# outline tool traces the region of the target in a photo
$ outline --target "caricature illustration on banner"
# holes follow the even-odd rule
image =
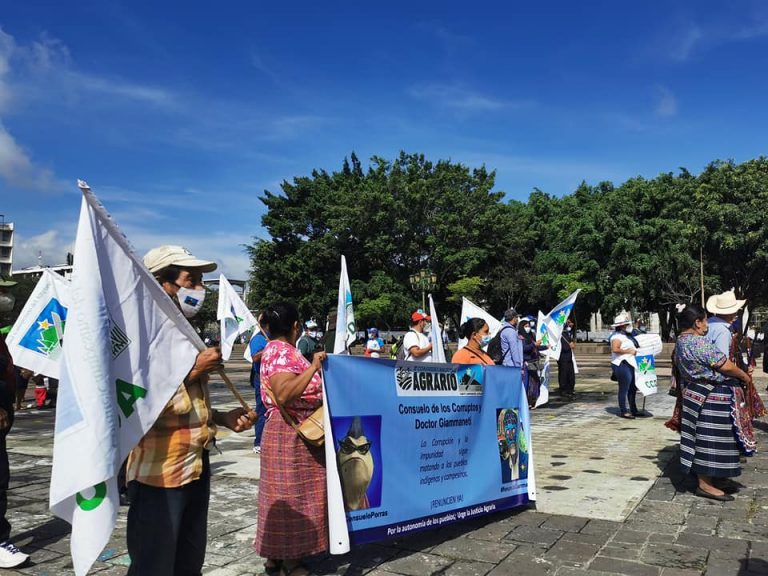
[[[330,542],[341,542],[346,535],[354,545],[401,536],[535,501],[530,422],[519,369],[495,366],[400,362],[344,356],[329,356],[324,372],[329,428],[325,429],[329,476],[339,476],[342,504],[329,502]],[[339,538],[334,532],[334,525],[344,533]]]

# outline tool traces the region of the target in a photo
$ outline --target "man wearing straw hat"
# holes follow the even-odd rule
[[[216,425],[222,425],[236,432],[251,428],[256,414],[239,408],[224,413],[211,409],[208,386],[208,374],[221,367],[221,354],[218,348],[209,348],[199,353],[189,373],[152,427],[130,454],[126,474],[130,504],[127,529],[127,541],[131,564],[128,575],[192,575],[201,573],[207,541],[207,516],[210,491],[210,473],[208,449],[215,439]],[[150,250],[144,257],[144,263],[187,318],[191,318],[199,312],[205,297],[202,275],[217,268],[216,262],[198,259],[182,246],[165,245]]]
[[[746,300],[736,300],[735,292],[731,290],[720,294],[711,296],[707,301],[706,308],[713,316],[709,318],[707,338],[724,355],[751,376],[753,371],[753,366],[746,366],[740,353],[732,327],[734,321],[737,317],[739,310],[746,304]],[[755,388],[754,384],[751,380],[745,390],[736,392],[737,397],[743,395],[746,406],[750,419],[764,417],[768,412]],[[741,328],[746,331],[746,326]]]

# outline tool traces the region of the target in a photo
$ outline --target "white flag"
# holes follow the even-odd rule
[[[36,286],[6,338],[6,342],[16,365],[26,368],[34,372],[58,379],[60,374],[60,364],[62,353],[62,341],[69,303],[70,289],[70,282],[49,269],[45,269]]]
[[[79,182],[83,198],[75,245],[71,293],[57,404],[50,498],[51,512],[72,524],[71,553],[76,576],[85,575],[108,541],[114,528],[119,502],[115,476],[128,453],[151,427],[194,364],[197,355],[205,346],[180,311],[134,253],[128,242],[84,182]]]
[[[494,317],[484,310],[466,298],[462,298],[461,323],[462,324],[471,318],[481,318],[489,325],[489,333],[493,338],[502,326],[502,322]],[[461,338],[458,344],[458,349],[462,348],[467,344],[467,339]]]
[[[443,341],[443,332],[439,325],[438,318],[435,305],[431,294],[429,294],[429,299],[431,323],[431,335],[430,333],[432,344],[432,362],[439,363],[447,363]]]
[[[221,350],[222,358],[225,362],[230,358],[233,346],[238,336],[249,331],[257,324],[256,320],[235,290],[222,273],[219,280],[219,287],[217,317],[220,323],[221,331]]]
[[[550,358],[549,351],[545,351],[544,356],[544,365],[540,369],[539,374],[540,384],[539,395],[536,401],[535,408],[545,404],[549,401],[549,386],[550,364]],[[542,312],[539,310],[537,322],[539,329],[544,325],[546,329],[546,319]],[[539,333],[537,330],[537,336]]]
[[[542,344],[548,347],[547,353],[550,358],[558,360],[561,352],[561,337],[564,326],[574,306],[580,290],[579,288],[552,309],[542,320],[541,315],[537,328],[537,340],[541,340]]]
[[[356,340],[356,329],[352,298],[351,290],[347,272],[346,259],[342,254],[341,259],[341,267],[337,305],[336,329],[333,354],[349,354],[348,348]]]

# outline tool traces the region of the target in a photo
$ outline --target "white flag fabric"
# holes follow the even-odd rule
[[[486,311],[466,298],[462,298],[461,323],[462,324],[471,318],[482,318],[489,326],[489,334],[493,337],[501,328],[502,322],[494,317]],[[458,344],[458,349],[463,348],[467,342],[463,337]]]
[[[71,551],[75,574],[81,576],[86,574],[109,540],[114,527],[119,503],[116,476],[124,459],[153,424],[194,364],[197,353],[206,347],[177,307],[135,254],[126,239],[84,182],[79,182],[83,197],[76,239],[66,340],[63,349],[55,428],[50,500],[51,512],[72,524]]]
[[[16,365],[46,376],[58,379],[60,374],[60,364],[62,353],[62,342],[69,304],[70,292],[70,282],[49,269],[45,269],[36,286],[6,338],[6,342]]]
[[[546,350],[543,355],[544,357],[544,364],[540,369],[539,373],[540,383],[540,388],[539,395],[536,401],[535,408],[545,404],[549,401],[549,387],[550,365],[550,350]],[[541,326],[545,326],[545,330],[548,330],[548,326],[546,326],[546,318],[540,310],[538,313],[537,323],[540,330]],[[539,338],[539,332],[537,329],[537,341]]]
[[[222,358],[225,362],[230,358],[233,346],[238,336],[249,331],[258,323],[243,301],[223,274],[221,274],[219,280],[219,291],[218,296],[217,319],[220,323],[221,334],[220,341]]]
[[[351,290],[347,272],[346,259],[342,254],[341,259],[341,268],[337,304],[336,329],[333,354],[349,354],[349,346],[356,340],[356,329],[352,298]]]
[[[574,306],[579,293],[581,289],[577,289],[564,300],[556,306],[544,317],[543,322],[540,318],[537,328],[537,340],[541,340],[543,345],[548,346],[548,351],[549,357],[555,360],[559,359],[561,348],[561,337],[564,326]]]
[[[655,363],[655,357],[662,352],[662,343],[660,335],[656,334],[640,334],[635,337],[639,345],[636,355],[634,356],[635,382],[637,389],[645,396],[657,393],[658,389],[658,381]]]
[[[443,341],[443,332],[440,328],[435,305],[431,294],[429,294],[429,300],[431,323],[431,334],[430,334],[432,345],[432,362],[437,363],[447,363]]]

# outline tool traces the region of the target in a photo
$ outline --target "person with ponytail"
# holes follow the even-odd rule
[[[489,343],[492,337],[489,333],[489,326],[482,318],[469,318],[460,328],[460,333],[463,338],[467,339],[467,345],[455,353],[450,362],[457,364],[470,364],[495,365],[490,356],[483,350]]]

